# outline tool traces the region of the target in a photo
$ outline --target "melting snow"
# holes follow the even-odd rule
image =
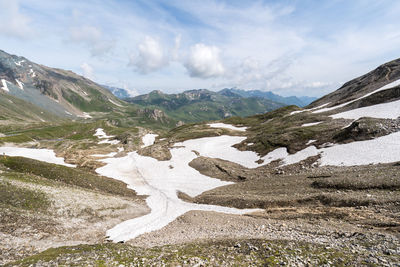
[[[287,156],[283,159],[283,165],[288,165],[292,164],[297,163],[308,158],[312,156],[317,156],[318,154],[318,149],[314,146],[310,146],[294,154],[291,154]]]
[[[400,161],[400,131],[392,134],[381,137],[371,140],[354,142],[340,145],[336,145],[326,148],[321,149],[322,152],[320,162],[321,166],[329,165],[340,166],[347,166],[362,165],[382,163],[388,163]]]
[[[305,144],[308,145],[317,141],[318,140],[310,140]]]
[[[89,115],[89,114],[85,112],[84,111],[82,115],[78,115],[78,117],[85,118],[86,119],[91,118],[93,117]]]
[[[265,156],[267,160],[264,164],[279,159],[283,160],[283,165],[287,165],[297,163],[312,156],[320,155],[321,157],[319,161],[321,166],[329,165],[336,166],[348,166],[363,165],[381,163],[387,163],[400,161],[400,131],[392,134],[370,140],[354,142],[346,144],[336,144],[326,143],[324,148],[317,149],[315,146],[310,146],[294,154],[288,154],[286,148],[279,148],[271,152]]]
[[[115,105],[120,107],[124,107],[118,103],[117,103],[114,101],[110,99],[109,100],[110,102]]]
[[[32,78],[36,77],[36,73],[34,72],[32,68],[31,68],[29,73],[29,75],[30,73]]]
[[[23,85],[22,81],[21,83],[17,78],[16,81],[18,85],[21,90],[24,90]]]
[[[117,153],[118,152],[112,152],[108,154],[93,154],[90,156],[95,157],[99,157],[110,158],[114,157]]]
[[[24,60],[22,60],[18,62],[16,60],[15,65],[20,66],[22,65],[20,64],[26,61]]]
[[[72,116],[73,114],[67,111],[65,111],[65,113]]]
[[[264,161],[262,165],[265,165],[270,163],[273,161],[285,158],[286,157],[289,155],[286,148],[284,147],[280,148],[278,148],[270,152],[262,158],[260,158]]]
[[[400,116],[400,100],[391,102],[385,103],[364,107],[332,115],[330,116],[335,119],[341,118],[357,120],[362,117],[384,118],[391,119],[395,119]]]
[[[300,126],[302,127],[308,127],[317,125],[323,123],[322,121],[320,122],[307,123],[302,125]]]
[[[135,190],[138,194],[150,196],[146,199],[147,204],[151,209],[151,213],[147,215],[134,219],[126,221],[107,231],[107,235],[115,242],[132,239],[144,233],[150,232],[162,228],[174,220],[179,216],[191,210],[215,211],[219,212],[235,214],[242,214],[254,211],[247,209],[242,210],[238,209],[211,205],[203,205],[184,202],[177,197],[178,191],[184,192],[190,196],[194,197],[204,192],[220,186],[231,184],[231,182],[226,182],[203,175],[188,165],[188,163],[197,157],[190,146],[171,149],[172,158],[168,161],[159,161],[150,157],[141,156],[134,152],[129,153],[126,157],[105,159],[100,161],[107,163],[107,165],[96,170],[99,174],[123,181],[128,184],[128,187]],[[205,145],[213,140],[203,140]],[[219,144],[219,137],[213,137]],[[219,149],[211,145],[210,148]],[[187,141],[183,144],[188,144]]]
[[[294,111],[290,113],[290,115],[294,115],[295,114],[304,112],[308,111],[312,111],[323,108],[324,107],[330,104],[330,102],[323,104],[319,106],[309,109],[306,109]]]
[[[221,123],[211,123],[213,124],[209,124],[207,125],[213,128],[223,128],[239,131],[246,131],[247,127],[237,127],[229,124]]]
[[[3,85],[2,88],[3,90],[9,92],[8,86],[7,85],[7,81],[5,79],[1,79],[2,85]]]
[[[70,167],[76,167],[76,165],[69,164],[65,163],[63,158],[59,157],[56,157],[56,156],[53,150],[45,149],[22,148],[20,148],[22,147],[0,147],[0,154],[5,154],[9,156],[19,156],[33,159],[46,162],[65,166]]]
[[[98,128],[97,130],[96,128],[96,133],[93,135],[96,136],[100,139],[104,139],[100,141],[99,140],[98,144],[110,144],[114,145],[119,143],[121,141],[117,140],[111,140],[110,142],[109,138],[112,138],[116,136],[110,136],[106,135],[106,134],[102,128]]]
[[[181,143],[176,143],[175,146],[184,146],[190,150],[197,151],[202,156],[213,158],[218,158],[236,163],[248,168],[255,168],[261,166],[263,166],[255,162],[260,159],[257,154],[251,151],[240,151],[232,146],[235,144],[239,143],[246,139],[246,137],[230,136],[223,135],[225,136],[212,137],[208,137],[196,139],[188,140]]]
[[[159,135],[155,134],[146,134],[146,135],[142,137],[142,139],[143,145],[141,146],[142,148],[153,145],[155,141],[155,138]]]

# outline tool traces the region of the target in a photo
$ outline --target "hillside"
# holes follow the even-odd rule
[[[109,91],[89,80],[72,72],[48,67],[34,63],[23,57],[8,54],[4,51],[0,51],[0,65],[1,93],[8,94],[33,104],[58,116],[74,118],[79,117],[90,117],[89,113],[94,112],[109,112],[120,109],[124,104],[110,93]]]
[[[191,90],[178,94],[165,94],[160,91],[153,91],[148,94],[126,99],[127,102],[132,103],[144,108],[157,108],[165,112],[170,117],[185,122],[195,122],[211,120],[216,120],[233,116],[247,116],[266,112],[283,106],[283,104],[277,103],[270,100],[259,98],[244,98],[240,96],[229,96],[223,95],[203,89]]]

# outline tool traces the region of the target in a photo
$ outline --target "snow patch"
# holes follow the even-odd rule
[[[308,111],[312,111],[323,108],[324,107],[330,104],[330,102],[323,104],[319,106],[309,109],[306,109],[294,111],[290,113],[290,115],[294,115],[295,114],[304,112]]]
[[[150,146],[154,144],[155,140],[155,138],[159,135],[155,134],[146,134],[146,135],[142,137],[143,146],[142,144],[141,148],[142,148]]]
[[[21,62],[22,63],[26,61],[24,60],[19,61],[18,62],[16,61],[14,62],[16,66],[22,66]]]
[[[323,123],[322,121],[320,122],[307,123],[302,125],[300,126],[302,127],[308,127],[317,125]]]
[[[104,154],[93,154],[90,156],[95,157],[99,157],[110,158],[114,157],[117,153],[118,152],[110,152],[112,153]]]
[[[110,99],[108,99],[111,103],[117,106],[122,107],[124,107],[118,103],[117,103],[114,101]]]
[[[31,67],[29,74],[30,74],[32,78],[36,77],[36,73],[34,72],[32,68]]]
[[[4,91],[9,92],[8,86],[7,85],[7,81],[5,79],[1,79],[2,84],[2,88]]]
[[[247,127],[237,127],[229,124],[221,123],[214,123],[210,124],[206,124],[212,128],[224,128],[232,130],[241,131],[246,131]]]
[[[21,83],[17,78],[16,81],[18,85],[21,90],[24,90],[23,85],[22,81]]]
[[[56,156],[53,150],[45,149],[22,148],[20,148],[22,147],[0,147],[0,154],[4,154],[10,156],[17,156],[29,158],[50,163],[61,165],[69,167],[76,167],[76,165],[69,164],[65,163],[64,159],[60,157],[56,157]]]
[[[309,140],[306,144],[306,145],[310,145],[310,144],[315,142],[318,140]]]
[[[93,135],[95,136],[102,140],[97,143],[100,144],[110,144],[114,145],[119,143],[121,141],[117,140],[109,140],[109,138],[113,138],[116,136],[108,136],[104,131],[102,128],[98,128],[97,130],[96,128],[96,133]]]
[[[83,118],[88,119],[93,117],[89,115],[89,114],[85,112],[84,111],[82,115],[79,115],[77,116]]]
[[[73,114],[67,111],[65,111],[65,113],[72,116]]]
[[[184,146],[191,151],[192,150],[197,151],[202,156],[213,158],[218,158],[236,163],[241,165],[247,168],[255,168],[263,165],[256,163],[260,158],[257,154],[251,151],[240,151],[232,146],[235,144],[239,143],[246,139],[246,137],[235,136],[231,136],[223,135],[224,136],[212,137],[208,137],[189,140],[180,143],[176,143],[175,146]]]

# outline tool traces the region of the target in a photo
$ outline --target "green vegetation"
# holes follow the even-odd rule
[[[96,266],[116,266],[121,265],[128,266],[133,265],[148,266],[156,264],[169,266],[184,265],[192,266],[197,264],[218,266],[223,265],[245,266],[282,265],[294,265],[300,260],[315,266],[329,263],[336,266],[344,266],[363,263],[363,258],[367,256],[357,252],[353,253],[344,249],[340,250],[329,248],[323,246],[301,242],[253,240],[232,240],[197,243],[182,245],[174,245],[145,249],[122,244],[79,245],[80,246],[52,248],[23,260],[12,263],[12,266],[29,266],[41,263],[57,265]]]
[[[47,179],[52,180],[70,185],[78,186],[78,187],[100,191],[106,193],[129,197],[137,197],[134,191],[127,188],[125,183],[105,177],[92,174],[86,171],[53,164],[43,162],[31,159],[20,157],[14,157],[2,156],[0,159],[0,163],[12,170],[22,173],[28,173],[43,177]]]
[[[36,211],[45,210],[50,206],[50,202],[44,193],[36,190],[33,190],[14,185],[7,181],[0,180],[0,205],[3,206],[23,209],[28,210],[32,210]]]
[[[247,133],[248,139],[235,147],[241,149],[249,149],[257,152],[262,156],[275,149],[281,147],[286,147],[289,153],[294,153],[307,147],[306,143],[311,139],[315,139],[320,144],[331,141],[334,134],[341,129],[341,125],[335,125],[327,123],[322,123],[317,125],[306,127],[302,127],[303,124],[322,121],[323,122],[329,122],[331,118],[318,114],[309,113],[307,112],[290,115],[291,112],[298,110],[297,106],[287,106],[261,115],[257,115],[245,118],[234,117],[224,120],[225,123],[244,126],[248,127]],[[245,143],[254,143],[248,148]]]
[[[266,112],[281,107],[282,104],[261,98],[243,98],[239,96],[227,96],[206,90],[193,90],[178,94],[172,94],[170,95],[155,91],[148,94],[126,100],[144,108],[159,109],[166,113],[169,117],[175,120],[179,120],[185,122],[196,122],[213,120],[217,120],[232,116],[248,116]]]

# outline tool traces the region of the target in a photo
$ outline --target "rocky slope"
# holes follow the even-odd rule
[[[345,104],[345,102],[349,104],[345,106],[341,110],[346,110],[373,105],[375,104],[388,102],[396,100],[400,98],[400,92],[399,87],[400,83],[396,83],[400,78],[400,59],[397,59],[380,66],[368,73],[352,80],[346,83],[339,89],[315,101],[306,108],[315,108],[323,105],[327,108]],[[383,88],[384,90],[376,91]]]
[[[72,72],[48,67],[34,63],[23,57],[8,54],[4,51],[0,51],[0,94],[4,96],[9,95],[19,99],[30,103],[59,117],[74,118],[80,117],[85,118],[90,118],[89,113],[93,112],[106,113],[121,110],[125,104],[115,97],[106,89],[87,79]],[[6,109],[3,105],[1,109]]]

